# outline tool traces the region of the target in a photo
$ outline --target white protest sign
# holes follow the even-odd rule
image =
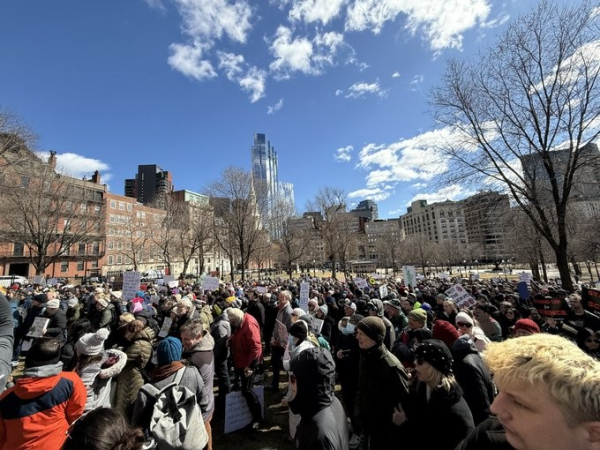
[[[443,279],[448,279],[450,278],[449,273],[445,272],[442,272],[438,273],[438,278]]]
[[[163,283],[167,285],[169,284],[167,283],[174,281],[175,279],[176,278],[172,275],[165,275],[163,278]]]
[[[308,312],[308,305],[309,295],[310,283],[306,282],[302,282],[301,281],[300,286],[299,307],[305,311],[306,312]]]
[[[134,298],[135,298],[136,294],[140,289],[140,284],[141,276],[140,272],[130,271],[124,271],[123,274],[123,286],[122,290],[123,294],[123,299],[129,301]]]
[[[167,282],[168,287],[172,289],[178,287],[178,281],[176,280],[171,280]]]
[[[381,274],[377,273],[374,273],[370,275],[370,278],[376,279],[375,280],[384,278],[385,277]]]
[[[264,286],[257,286],[256,289],[257,292],[263,294],[267,292],[267,288]]]
[[[46,279],[41,275],[36,275],[33,279],[32,284],[40,285],[41,286],[46,286]]]
[[[521,272],[519,275],[519,281],[522,282],[526,282],[528,286],[529,286],[533,277],[531,273]]]
[[[35,337],[35,338],[43,336],[46,329],[50,320],[50,319],[42,317],[36,317],[34,321],[27,334],[28,337]]]
[[[235,391],[226,395],[225,403],[225,422],[224,433],[226,434],[243,428],[252,422],[252,416],[250,412],[245,399],[240,391]],[[261,406],[261,413],[264,417],[264,386],[255,386],[253,390],[257,396]]]
[[[219,278],[217,277],[205,277],[202,283],[202,288],[206,291],[213,291],[218,289],[219,287]]]
[[[353,281],[357,287],[358,288],[363,289],[368,287],[367,282],[364,278],[356,277],[355,278],[354,276]]]
[[[387,285],[383,285],[379,287],[380,299],[384,299],[388,294],[388,289]]]
[[[472,273],[471,276],[471,280],[476,281],[474,280],[479,280],[480,278],[480,277],[479,273]]]
[[[169,317],[165,317],[164,321],[158,335],[159,337],[163,337],[167,336],[170,330],[172,323],[172,319]]]
[[[52,278],[48,280],[47,285],[50,286],[55,286],[59,283],[58,282],[56,278]]]
[[[316,334],[320,334],[324,323],[324,320],[313,317],[312,319],[312,323],[314,330],[314,331]]]
[[[416,270],[414,266],[403,266],[402,269],[404,282],[405,286],[415,287],[417,278]]]
[[[456,284],[444,293],[457,303],[458,308],[469,307],[476,303],[472,297],[460,284]]]

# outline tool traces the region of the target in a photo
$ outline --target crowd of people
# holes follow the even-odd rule
[[[255,386],[262,383],[289,412],[288,438],[298,449],[383,450],[414,444],[437,450],[472,449],[600,449],[600,327],[600,318],[583,307],[580,292],[570,293],[555,285],[541,287],[536,298],[566,299],[569,315],[558,320],[535,308],[511,280],[480,281],[464,284],[474,301],[461,308],[447,293],[450,280],[423,279],[415,286],[406,286],[397,278],[379,278],[366,285],[308,276],[297,279],[267,279],[222,283],[218,290],[204,292],[201,285],[180,283],[176,288],[145,283],[129,300],[106,284],[44,287],[40,285],[11,286],[0,297],[0,450],[43,449],[213,449],[211,422],[216,410],[224,408],[226,395],[239,389],[252,417],[244,432],[254,434],[267,425]],[[308,295],[300,296],[302,282],[309,285]]]

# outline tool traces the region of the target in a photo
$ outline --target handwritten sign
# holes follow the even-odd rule
[[[449,273],[445,272],[442,272],[438,273],[438,278],[443,279],[448,279],[450,278]]]
[[[172,289],[177,288],[178,286],[178,281],[176,280],[171,280],[167,282],[167,286]]]
[[[312,327],[315,334],[321,334],[321,332],[324,322],[324,320],[313,317],[312,320]]]
[[[123,274],[123,286],[122,290],[123,294],[123,298],[128,301],[136,297],[136,293],[140,290],[141,280],[141,276],[140,272],[130,271],[124,271]]]
[[[288,331],[284,323],[278,320],[276,320],[275,326],[272,339],[277,346],[284,348],[286,348],[288,343]]]
[[[225,402],[225,422],[224,433],[226,434],[243,428],[252,422],[252,416],[245,399],[240,391],[235,391],[226,395]],[[264,417],[264,386],[257,386],[253,389],[259,400],[261,407],[261,413]]]
[[[533,297],[531,300],[535,308],[537,309],[541,316],[552,318],[565,318],[569,316],[569,308],[567,304],[565,299],[555,298],[549,299],[543,298],[541,299]]]
[[[308,307],[309,293],[310,283],[306,282],[302,282],[301,281],[300,286],[299,307],[305,311],[306,312],[308,312]]]
[[[45,287],[46,285],[46,281],[45,277],[40,275],[36,275],[33,279],[31,284],[38,285]]]
[[[388,289],[387,285],[383,285],[379,287],[380,298],[382,299],[386,297],[387,297],[388,293]]]
[[[533,277],[531,273],[521,272],[519,275],[519,280],[520,282],[524,282],[528,285],[530,284]]]
[[[414,288],[416,285],[417,276],[416,274],[416,270],[414,266],[403,266],[402,268],[404,283],[407,286],[409,286]]]
[[[476,302],[470,294],[459,284],[457,284],[445,291],[445,294],[451,298],[455,302],[459,308],[467,308],[473,306]]]
[[[160,330],[158,334],[159,337],[166,337],[168,334],[171,328],[172,324],[172,319],[169,317],[165,317],[164,321]]]
[[[206,291],[213,291],[218,289],[219,287],[219,278],[217,277],[205,277],[202,283],[202,288]]]
[[[267,292],[267,288],[264,286],[257,286],[256,289],[257,292],[263,294]]]
[[[36,317],[34,321],[27,334],[28,337],[33,337],[35,338],[43,336],[46,329],[50,320],[50,319],[42,317]]]
[[[354,277],[353,280],[357,288],[364,289],[368,287],[367,281],[363,278],[358,277]]]

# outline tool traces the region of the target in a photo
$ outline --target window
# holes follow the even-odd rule
[[[100,243],[96,241],[97,242],[93,242],[92,247],[92,254],[94,255],[98,255],[100,251]]]
[[[123,210],[125,210],[125,204],[123,202],[119,202],[119,210],[125,211]]]
[[[117,255],[117,264],[122,264],[122,255]]]
[[[30,178],[25,176],[24,175],[21,179],[21,186],[24,187],[28,187],[30,182]]]
[[[68,271],[69,266],[69,262],[68,261],[65,261],[61,262],[61,267],[60,269],[61,273],[67,273]]]
[[[84,269],[84,261],[78,261],[77,264],[77,271],[83,271]]]
[[[113,255],[109,255],[108,258],[108,263],[109,265],[113,265],[114,264],[114,260]]]
[[[133,208],[132,204],[128,203],[127,206],[127,211],[130,212],[131,212]]]
[[[122,250],[122,242],[120,241],[118,242],[117,243],[117,250]]]
[[[114,242],[112,241],[108,241],[107,244],[109,250],[113,250],[114,246]]]
[[[101,205],[96,204],[94,207],[94,211],[96,212],[100,212],[101,210]]]
[[[86,244],[84,243],[80,243],[78,246],[78,255],[85,255],[86,253]]]
[[[91,267],[94,268],[98,268],[98,260],[92,260],[91,263]]]
[[[22,243],[14,243],[13,250],[13,256],[23,256],[24,254],[24,244]]]
[[[70,219],[64,219],[64,231],[68,231],[70,227]]]
[[[110,208],[112,209],[116,209],[117,207],[117,202],[115,200],[111,200],[110,203]]]

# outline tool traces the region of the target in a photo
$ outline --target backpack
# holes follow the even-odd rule
[[[196,395],[190,391],[187,387],[180,385],[186,367],[178,371],[174,381],[160,390],[151,384],[145,384],[141,389],[155,400],[149,427],[150,434],[156,442],[158,449],[173,450],[177,449],[186,450],[201,450],[208,444],[208,438],[200,407],[197,402]]]

